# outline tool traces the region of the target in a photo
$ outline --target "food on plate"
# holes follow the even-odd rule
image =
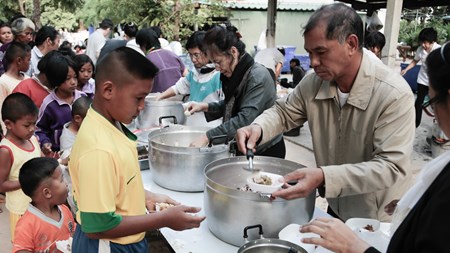
[[[368,224],[362,228],[370,232],[374,232],[376,230],[372,227],[374,226],[370,224]]]
[[[175,205],[168,203],[162,202],[160,203],[156,203],[155,206],[155,211],[158,212],[159,212],[174,206]]]
[[[263,175],[259,174],[258,176],[253,177],[253,182],[258,183],[256,184],[268,185],[272,185],[272,179],[267,175]]]

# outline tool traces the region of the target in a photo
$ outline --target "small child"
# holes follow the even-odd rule
[[[25,194],[29,196],[32,200],[26,212],[17,223],[16,230],[16,235],[13,242],[13,252],[55,252],[56,248],[56,241],[70,240],[76,226],[72,214],[67,206],[63,205],[66,200],[68,192],[68,188],[63,176],[62,170],[55,159],[43,157],[31,159],[24,164],[20,170],[19,179],[20,183]],[[67,245],[64,245],[69,252]]]
[[[165,227],[181,230],[198,227],[205,217],[190,215],[200,211],[199,208],[183,206],[166,196],[152,193],[144,190],[137,156],[136,141],[137,137],[123,125],[130,123],[144,107],[145,98],[152,88],[153,80],[158,70],[149,60],[134,50],[126,47],[121,47],[101,58],[97,64],[96,81],[96,95],[79,131],[69,159],[69,169],[72,180],[74,198],[77,208],[77,220],[81,226],[77,226],[73,241],[72,253],[94,252],[100,245],[105,246],[105,250],[113,252],[147,252],[147,243],[145,237],[145,231]],[[149,210],[155,210],[154,203],[163,202],[177,205],[157,213],[146,214],[146,203]]]
[[[14,232],[16,224],[19,219],[25,212],[31,199],[23,193],[20,184],[18,180],[20,168],[24,163],[32,158],[41,156],[38,141],[34,134],[38,111],[37,107],[29,97],[20,93],[15,93],[8,96],[3,103],[2,112],[2,117],[6,125],[7,133],[0,143],[0,192],[6,192],[6,207],[10,213],[10,226],[12,240],[14,237]]]
[[[84,54],[78,54],[80,55],[76,55],[73,59],[75,63],[75,68],[76,68],[78,84],[77,85],[77,89],[84,92],[85,94],[91,98],[93,98],[95,91],[95,82],[93,78],[92,78],[95,71],[95,67],[90,57]]]
[[[30,63],[31,53],[31,49],[28,45],[17,42],[12,42],[7,50],[5,54],[4,59],[8,66],[8,70],[4,74],[0,76],[0,103],[6,98],[21,81],[28,78],[24,73],[28,70]],[[1,120],[2,127],[4,128],[5,126]],[[1,111],[1,105],[0,108]]]
[[[82,122],[85,117],[90,106],[92,102],[92,99],[88,97],[81,97],[75,101],[72,107],[72,120],[64,125],[60,139],[60,150],[67,156],[69,154],[77,134]],[[62,163],[66,166],[68,164]]]
[[[58,54],[51,58],[50,58],[47,64],[46,75],[49,86],[53,90],[44,100],[40,108],[38,117],[36,134],[38,135],[43,153],[47,156],[55,156],[56,152],[60,150],[60,138],[64,125],[71,120],[71,108],[73,103],[79,98],[86,95],[82,92],[77,90],[77,76],[75,70],[75,65],[72,60],[60,54]]]

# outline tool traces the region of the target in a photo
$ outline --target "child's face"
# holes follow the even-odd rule
[[[69,67],[69,70],[66,79],[58,88],[59,91],[66,94],[72,94],[75,90],[77,86],[77,77],[73,68]]]
[[[35,115],[27,115],[22,117],[14,122],[10,121],[11,120],[6,120],[5,123],[8,133],[8,135],[11,135],[16,138],[20,140],[29,140],[34,134],[36,127],[37,117],[39,116]]]
[[[68,190],[69,190],[66,182],[64,178],[62,170],[60,166],[58,166],[53,173],[51,179],[51,181],[48,188],[51,190],[52,197],[53,201],[52,202],[57,205],[65,203],[68,195]]]
[[[134,119],[138,117],[140,111],[144,109],[145,102],[145,98],[150,92],[152,88],[153,84],[153,80],[149,79],[141,80],[136,79],[131,83],[127,84],[123,84],[120,86],[115,85],[115,91],[110,101],[111,106],[108,109],[110,116],[111,114],[112,119],[123,123],[128,124]]]
[[[4,44],[11,42],[13,39],[12,31],[10,27],[5,26],[5,27],[0,28],[0,42]]]
[[[24,72],[28,71],[30,65],[31,53],[32,52],[27,52],[24,58],[21,57],[21,60],[17,63],[19,63],[18,69],[23,72]]]
[[[78,73],[78,80],[80,85],[83,85],[87,83],[92,76],[93,74],[93,66],[90,64],[92,63],[85,63],[81,68],[79,72]]]
[[[422,48],[429,52],[431,49],[433,45],[433,42],[426,41],[422,41],[424,42],[421,42],[421,46],[424,47]]]

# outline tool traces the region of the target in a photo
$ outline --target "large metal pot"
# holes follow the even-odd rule
[[[149,161],[154,182],[163,187],[171,190],[187,192],[198,192],[204,190],[204,169],[207,164],[218,159],[229,157],[230,155],[229,149],[227,144],[211,145],[200,148],[188,147],[192,142],[207,132],[211,128],[205,127],[197,127],[177,125],[171,125],[170,127],[154,130],[149,135]]]
[[[288,241],[278,239],[264,238],[263,235],[263,231],[262,227],[259,223],[258,225],[248,226],[244,228],[244,240],[245,244],[239,248],[238,253],[308,253],[305,249],[300,246],[295,244]],[[248,240],[248,230],[253,229],[258,227],[260,237],[259,239],[251,241]]]
[[[136,123],[136,127],[140,129],[145,129],[150,128],[161,125],[160,118],[162,117],[171,118],[175,118],[177,122],[171,122],[167,119],[170,123],[179,124],[184,124],[186,120],[186,117],[184,113],[184,109],[181,101],[176,101],[166,100],[156,101],[155,95],[151,95],[147,96],[145,100],[145,106],[137,118]],[[161,123],[166,123],[165,121]]]
[[[249,166],[246,157],[233,157],[214,161],[205,167],[205,175],[206,179],[204,199],[204,208],[210,231],[218,238],[228,243],[238,246],[242,245],[241,231],[248,225],[260,224],[264,226],[266,235],[273,238],[277,237],[282,228],[292,223],[300,224],[304,224],[311,220],[313,214],[315,203],[315,191],[305,198],[289,200],[278,198],[274,200],[270,200],[270,196],[238,189],[245,187],[247,177],[251,176],[252,172],[245,169]],[[304,166],[294,162],[278,158],[264,157],[254,157],[254,167],[263,171],[284,175]],[[254,240],[259,236],[255,233],[250,233],[249,238]]]

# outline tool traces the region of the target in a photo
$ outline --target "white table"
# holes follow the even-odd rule
[[[238,248],[235,246],[222,241],[213,235],[210,231],[207,224],[208,220],[202,221],[200,228],[182,231],[175,231],[168,228],[163,228],[160,230],[163,235],[175,252],[180,253],[208,253],[212,252],[219,253],[224,253],[237,252]],[[203,207],[203,192],[195,193],[191,193],[172,191],[161,187],[153,182],[150,170],[145,170],[141,172],[145,189],[157,193],[165,194],[182,204],[190,206]],[[313,218],[322,217],[329,217],[328,214],[316,207],[314,213]],[[203,209],[198,215],[205,215]]]

